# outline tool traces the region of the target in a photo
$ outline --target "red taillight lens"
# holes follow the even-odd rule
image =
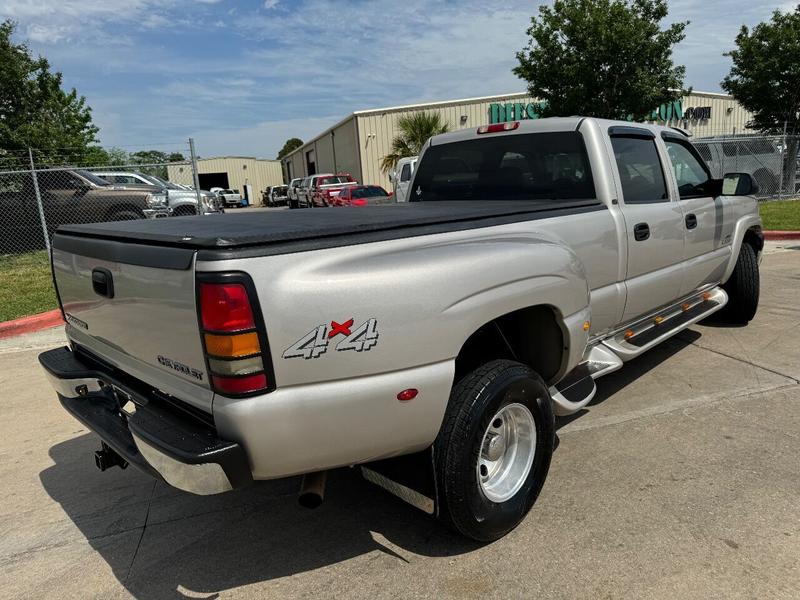
[[[200,274],[198,284],[198,303],[205,356],[213,391],[233,397],[238,397],[269,392],[274,389],[265,334],[257,329],[255,316],[259,316],[258,327],[263,327],[252,282],[246,275],[237,273],[222,273],[213,275]]]
[[[255,324],[252,311],[246,289],[243,285],[236,283],[201,283],[200,294],[200,306],[203,328],[212,331],[234,331],[254,328]]]
[[[250,393],[261,390],[266,389],[268,384],[267,376],[263,373],[253,375],[240,377],[227,377],[216,375],[212,375],[212,380],[215,390],[219,392],[228,393],[237,395]]]

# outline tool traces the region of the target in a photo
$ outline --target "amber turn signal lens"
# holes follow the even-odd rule
[[[590,328],[590,323],[589,321],[585,321],[583,324],[583,331],[588,331]]]
[[[712,296],[713,295],[709,292],[704,292],[706,293],[703,293],[702,297],[704,301],[708,301]]]
[[[624,337],[626,340],[631,338],[634,336],[634,332],[632,330],[628,330],[624,333]]]
[[[221,357],[239,357],[252,355],[260,352],[260,346],[257,333],[252,331],[251,333],[232,335],[225,335],[205,334],[205,340],[206,350],[209,355]]]
[[[690,305],[689,303],[683,303],[681,306],[682,310],[685,311],[689,310],[691,306]]]
[[[662,316],[656,316],[654,319],[654,323],[657,325],[663,322],[664,321],[664,317]]]

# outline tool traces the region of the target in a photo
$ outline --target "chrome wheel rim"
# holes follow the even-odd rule
[[[494,415],[484,433],[476,468],[479,485],[484,495],[490,500],[497,503],[506,501],[514,496],[524,484],[532,466],[536,448],[536,428],[534,419],[529,409],[521,403],[513,403],[505,406]]]

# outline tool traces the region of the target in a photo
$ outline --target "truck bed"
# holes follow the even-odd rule
[[[532,220],[603,209],[604,205],[596,200],[533,200],[506,202],[456,202],[402,203],[380,206],[254,212],[172,218],[155,220],[127,221],[61,226],[56,237],[56,245],[67,245],[77,252],[79,246],[85,250],[94,247],[93,240],[113,240],[118,249],[133,244],[200,252],[198,258],[202,260],[220,260],[236,257],[280,254],[497,225],[517,221]],[[146,255],[151,257],[177,254],[163,251]],[[105,243],[101,246],[108,252],[109,245]]]

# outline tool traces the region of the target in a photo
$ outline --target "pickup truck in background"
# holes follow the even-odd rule
[[[221,204],[225,207],[238,207],[243,204],[243,199],[240,193],[236,190],[226,189],[215,187],[209,191],[216,194]]]
[[[290,208],[299,208],[297,191],[299,186],[303,179],[304,178],[294,178],[289,182],[287,192],[287,203]]]
[[[48,236],[52,236],[58,226],[73,223],[161,218],[169,216],[166,194],[157,186],[138,186],[114,185],[84,169],[62,169],[40,170],[36,175],[36,183],[41,196],[43,216],[47,224]],[[11,173],[0,176],[0,228],[4,234],[0,238],[0,254],[40,249],[45,247],[40,216],[33,179],[29,173]]]
[[[759,292],[758,260],[764,243],[752,177],[742,173],[715,180],[684,132],[672,128],[576,117],[502,123],[435,136],[426,143],[411,181],[409,202],[350,210],[264,212],[194,219],[67,226],[55,233],[52,261],[70,346],[42,353],[39,358],[63,406],[103,440],[95,459],[101,469],[130,463],[180,489],[199,494],[226,492],[260,480],[304,474],[300,499],[309,506],[321,501],[327,469],[358,464],[365,477],[475,540],[495,540],[513,529],[532,507],[546,479],[555,442],[555,415],[574,414],[596,394],[595,380],[718,310],[734,323],[746,324],[756,314]]]
[[[413,156],[400,159],[394,169],[388,176],[394,187],[394,195],[397,202],[406,202],[409,198],[409,188],[412,176],[418,160],[418,156]]]
[[[311,176],[309,179],[308,186],[305,197],[305,206],[311,208],[332,206],[335,199],[342,190],[348,187],[359,185],[349,173],[340,173],[338,174],[322,174]]]
[[[198,207],[198,193],[194,190],[188,190],[183,187],[153,175],[140,173],[133,171],[93,171],[94,174],[116,186],[124,186],[131,188],[156,186],[160,188],[167,199],[167,205],[170,216],[179,216],[202,215],[220,212],[217,195],[205,190],[199,191],[200,203]]]
[[[783,156],[776,142],[768,138],[740,136],[735,138],[705,138],[695,141],[695,146],[702,157],[706,161],[713,176],[722,177],[724,173],[733,171],[749,174],[755,181],[759,188],[759,195],[769,196],[777,194],[780,190],[781,175],[783,170]]]

